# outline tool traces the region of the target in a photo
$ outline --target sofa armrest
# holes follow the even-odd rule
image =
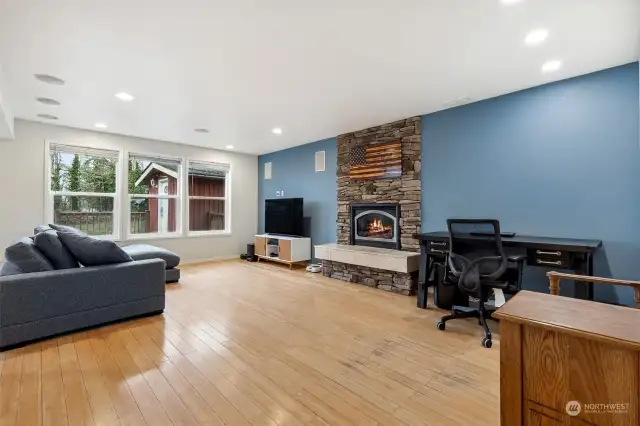
[[[0,277],[0,326],[7,326],[89,310],[153,297],[164,296],[165,288],[165,263],[161,258],[108,265],[51,271]]]

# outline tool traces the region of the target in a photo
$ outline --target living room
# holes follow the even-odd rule
[[[0,424],[372,425],[639,425],[640,273],[634,262],[640,257],[640,203],[635,195],[640,181],[640,5],[636,0],[582,1],[525,0],[352,2],[312,4],[301,2],[154,2],[117,0],[101,4],[66,0],[55,7],[43,0],[7,1],[0,6],[0,176],[6,195],[0,211]]]

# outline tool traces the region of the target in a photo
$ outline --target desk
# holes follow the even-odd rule
[[[638,426],[639,422],[640,371],[638,361],[640,354],[640,310],[569,298],[525,291],[520,291],[493,315],[500,320],[500,406],[502,426]],[[606,403],[614,406],[604,407]]]
[[[573,270],[577,275],[593,276],[593,252],[603,244],[600,240],[573,239],[517,235],[513,237],[502,237],[502,244],[508,250],[526,252],[528,265],[538,267]],[[427,288],[434,283],[430,281],[434,265],[438,261],[445,262],[449,249],[449,234],[445,231],[417,234],[421,247],[420,269],[418,283],[418,298],[417,307],[426,308]],[[574,298],[593,300],[593,283],[575,283]],[[471,243],[475,240],[483,240],[482,236],[469,235],[465,240]]]

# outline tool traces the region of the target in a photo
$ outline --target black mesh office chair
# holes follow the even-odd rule
[[[492,312],[485,307],[485,303],[495,288],[502,289],[505,294],[513,294],[518,291],[520,287],[525,255],[516,255],[508,256],[503,249],[499,221],[490,219],[449,219],[447,222],[450,240],[445,276],[446,284],[457,285],[459,291],[464,294],[478,298],[478,308],[474,309],[458,306],[454,306],[450,315],[442,317],[436,325],[440,330],[444,330],[446,321],[462,318],[477,318],[484,329],[482,343],[487,349],[491,347],[491,332],[486,321],[491,317]]]

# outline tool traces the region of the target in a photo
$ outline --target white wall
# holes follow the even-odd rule
[[[0,259],[6,246],[17,237],[32,235],[34,226],[44,222],[44,157],[45,139],[59,143],[128,150],[137,153],[184,157],[197,160],[227,163],[231,165],[231,198],[232,212],[230,236],[214,236],[182,238],[138,240],[134,242],[122,241],[123,245],[134,243],[146,243],[160,246],[178,253],[184,261],[192,261],[235,256],[246,251],[246,244],[252,242],[258,224],[257,156],[241,154],[151,140],[87,131],[20,120],[15,121],[15,140],[0,142],[0,185],[2,196],[0,200]]]
[[[14,134],[14,116],[8,102],[6,91],[7,87],[4,78],[1,63],[0,66],[0,140],[7,139],[12,139]]]

